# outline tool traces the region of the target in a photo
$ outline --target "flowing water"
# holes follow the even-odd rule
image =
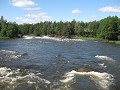
[[[53,39],[35,37],[37,38],[29,37],[24,37],[26,38],[16,39],[4,40],[0,40],[0,90],[120,90],[120,46],[108,43],[93,41],[76,40],[62,39],[57,39],[51,38]]]

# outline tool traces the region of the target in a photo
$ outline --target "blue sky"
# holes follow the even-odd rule
[[[82,21],[87,22],[95,20],[99,20],[108,16],[116,16],[120,17],[120,1],[118,0],[0,0],[0,16],[4,16],[5,19],[7,19],[7,21],[14,21],[18,23],[18,24],[25,23],[35,23],[43,21],[61,21],[59,20],[66,21],[70,21],[74,19],[78,21]]]

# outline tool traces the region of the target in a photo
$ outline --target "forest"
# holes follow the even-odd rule
[[[8,21],[3,19],[5,18],[2,16],[1,15],[0,22],[0,37],[6,37],[13,38],[22,37],[24,35],[29,35],[40,36],[47,35],[53,37],[58,37],[71,38],[75,36],[82,37],[90,37],[103,39],[108,40],[120,40],[120,18],[119,18],[116,16],[110,16],[106,18],[102,19],[98,21],[85,22],[81,21],[75,21],[75,20],[63,22],[63,21],[56,22],[55,20],[54,22],[50,21],[41,22],[34,24],[25,24],[27,23],[22,24],[18,24],[15,22],[6,22]]]

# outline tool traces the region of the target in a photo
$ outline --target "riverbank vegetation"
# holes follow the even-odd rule
[[[68,22],[69,21],[63,22],[64,21],[57,22],[53,22],[49,21],[41,22],[34,24],[21,24],[19,25],[15,22],[7,22],[7,20],[4,20],[3,16],[1,16],[0,23],[0,37],[10,37],[8,38],[22,37],[22,35],[31,35],[40,36],[47,35],[52,37],[73,38],[78,38],[87,37],[87,39],[98,40],[120,40],[120,18],[119,18],[116,16],[110,16],[101,20],[97,21],[88,22],[76,21],[75,20]]]

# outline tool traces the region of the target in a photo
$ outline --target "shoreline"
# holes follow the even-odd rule
[[[11,39],[8,37],[0,37],[0,39]]]
[[[80,39],[86,40],[99,41],[109,43],[116,44],[120,45],[120,40],[113,40],[115,41],[111,40],[108,40],[102,39],[91,37],[80,37],[82,36],[78,37],[80,36],[76,36],[71,38]]]
[[[22,37],[25,39],[35,39],[33,38],[40,39],[45,39],[58,41],[86,41],[82,39],[77,39],[65,38],[60,37],[62,38],[58,37],[54,37],[46,36],[32,36],[26,35]]]
[[[77,36],[73,36],[72,39],[81,39],[86,40],[90,40],[97,41],[95,40],[99,41],[102,41],[102,39],[95,38],[93,37],[89,37]]]
[[[120,41],[118,40],[119,41],[106,40],[92,37],[87,37],[77,36],[73,36],[70,38],[56,37],[46,36],[48,35],[44,36],[37,36],[29,35],[25,35],[22,37],[20,38],[29,39],[34,39],[32,38],[41,39],[46,39],[58,41],[84,41],[88,40],[95,41],[99,41],[109,43],[116,44],[120,45]],[[16,39],[16,38],[2,37],[0,37],[0,40],[12,39]]]

